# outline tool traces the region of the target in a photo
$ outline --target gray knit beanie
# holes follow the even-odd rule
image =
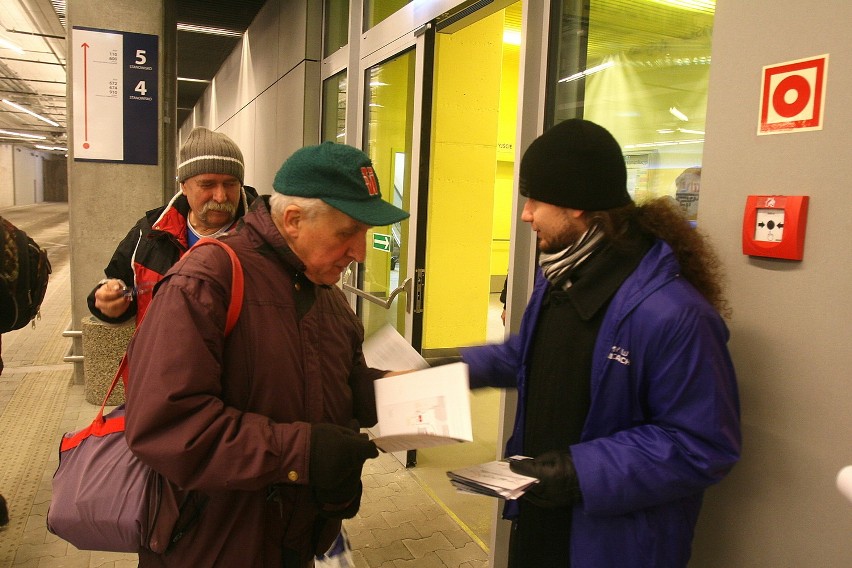
[[[178,181],[182,183],[189,178],[201,174],[209,173],[231,175],[237,178],[242,185],[244,178],[244,168],[243,155],[233,140],[221,133],[214,132],[204,127],[196,127],[191,132],[184,144],[180,149],[180,162],[177,169]]]

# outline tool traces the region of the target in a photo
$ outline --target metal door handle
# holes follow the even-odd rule
[[[378,297],[363,291],[344,282],[342,286],[344,290],[351,292],[364,299],[388,309],[389,309],[397,295],[402,292],[406,292],[406,310],[409,314],[411,311],[412,293],[411,295],[412,278],[405,278],[403,283],[392,291],[386,300],[384,300]]]

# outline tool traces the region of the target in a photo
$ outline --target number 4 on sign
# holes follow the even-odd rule
[[[147,92],[147,90],[146,85],[144,80],[140,81],[139,81],[134,90],[135,91],[139,93],[140,95],[145,96]]]

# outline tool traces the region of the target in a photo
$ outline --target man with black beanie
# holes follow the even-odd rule
[[[514,428],[505,453],[533,458],[512,462],[512,470],[541,480],[524,497],[506,504],[503,515],[513,521],[509,557],[510,568],[685,568],[705,488],[721,480],[740,458],[739,404],[735,373],[726,345],[728,336],[718,261],[703,237],[691,227],[673,200],[666,197],[637,206],[626,189],[626,167],[619,144],[605,128],[583,119],[571,119],[554,126],[534,141],[523,155],[520,167],[520,193],[527,198],[521,217],[536,233],[539,256],[534,287],[518,333],[502,343],[462,349],[462,358],[469,366],[471,387],[517,388],[518,402]]]

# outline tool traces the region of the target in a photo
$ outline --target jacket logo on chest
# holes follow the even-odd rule
[[[610,352],[607,357],[609,359],[614,360],[619,363],[626,366],[630,366],[629,352],[630,351],[626,349],[615,345],[611,347]]]

